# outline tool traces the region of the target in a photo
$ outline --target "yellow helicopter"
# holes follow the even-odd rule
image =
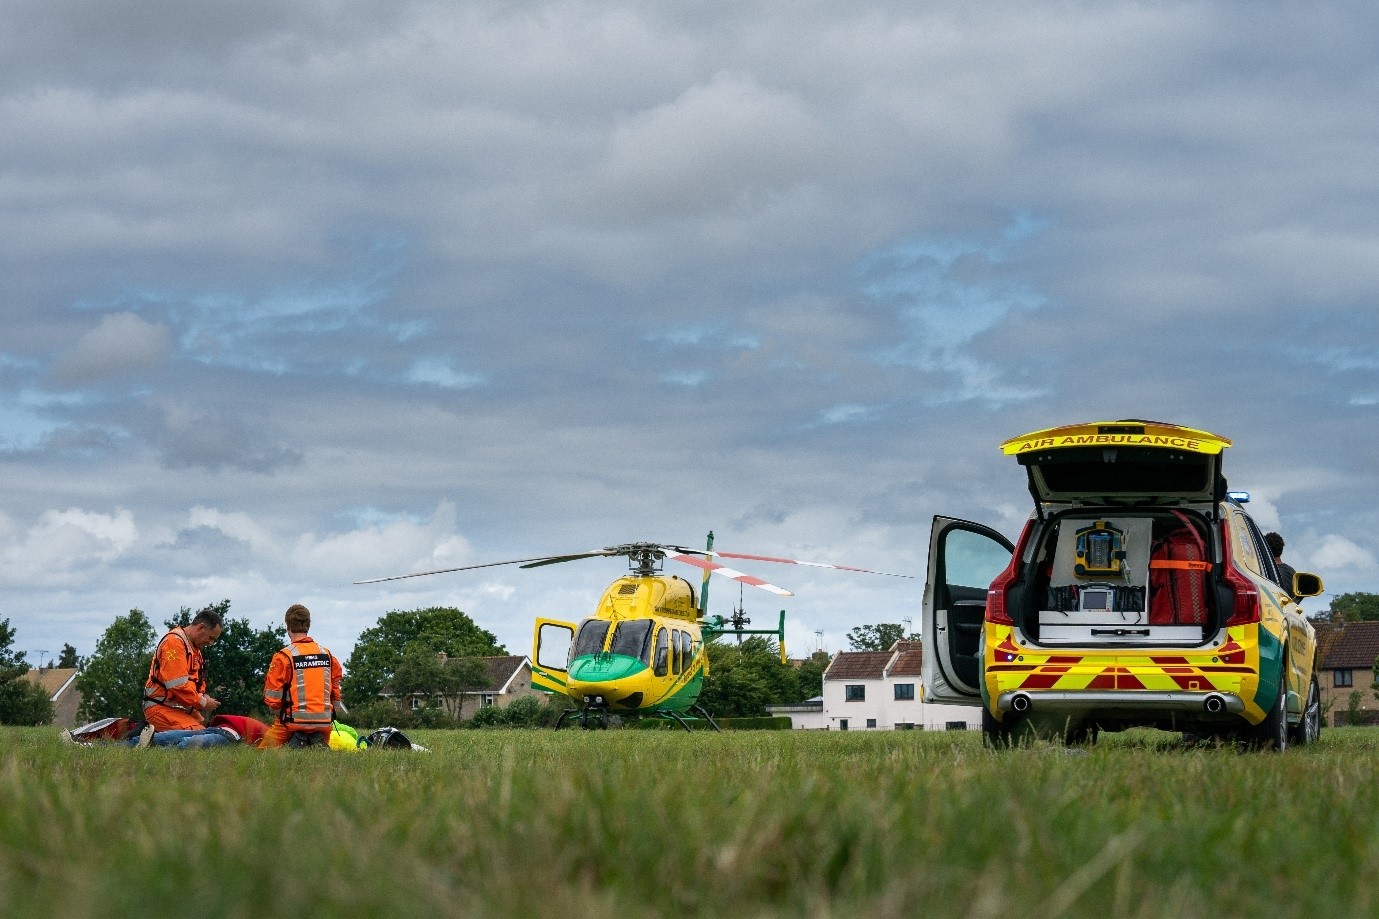
[[[358,581],[363,584],[512,564],[532,568],[589,558],[622,556],[628,559],[630,572],[607,587],[592,615],[578,623],[538,617],[533,628],[532,688],[569,697],[576,705],[561,715],[556,727],[577,714],[582,727],[606,726],[609,715],[655,716],[670,719],[689,731],[688,715],[698,715],[716,730],[720,729],[698,700],[710,668],[705,645],[720,635],[777,635],[782,663],[786,660],[784,628],[785,610],[781,610],[777,629],[750,629],[740,607],[731,617],[706,616],[709,579],[713,573],[783,596],[793,596],[790,591],[717,562],[712,558],[734,558],[905,577],[866,569],[768,556],[714,552],[712,532],[705,550],[642,542],[608,547],[595,551],[497,562]],[[698,603],[693,586],[682,577],[661,573],[666,558],[704,570]]]

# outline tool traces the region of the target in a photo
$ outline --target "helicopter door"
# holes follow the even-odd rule
[[[563,621],[537,618],[535,625],[532,658],[532,689],[555,693],[565,693],[568,680],[568,661],[576,625]]]
[[[981,641],[988,585],[1008,566],[1014,547],[1003,535],[983,525],[936,515],[932,528],[923,605],[923,636],[926,649],[921,662],[925,702],[980,705]]]

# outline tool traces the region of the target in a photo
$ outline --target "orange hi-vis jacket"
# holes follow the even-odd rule
[[[144,718],[158,730],[198,730],[204,727],[200,711],[205,702],[206,679],[203,656],[193,645],[181,627],[173,629],[162,638],[155,650],[144,690]]]
[[[274,655],[265,680],[264,700],[269,709],[278,712],[280,723],[290,730],[330,731],[335,709],[339,702],[342,668],[339,662],[332,654],[309,637],[294,640]]]

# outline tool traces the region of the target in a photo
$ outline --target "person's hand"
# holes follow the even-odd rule
[[[220,702],[216,699],[208,695],[207,695],[201,709],[208,714],[220,706]]]

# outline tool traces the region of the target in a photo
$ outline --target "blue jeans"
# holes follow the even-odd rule
[[[217,729],[211,728],[198,730],[176,730],[156,732],[151,737],[150,746],[163,747],[175,747],[179,749],[197,749],[232,744],[236,742],[231,736]],[[137,735],[124,742],[130,746],[137,745],[138,737]]]

